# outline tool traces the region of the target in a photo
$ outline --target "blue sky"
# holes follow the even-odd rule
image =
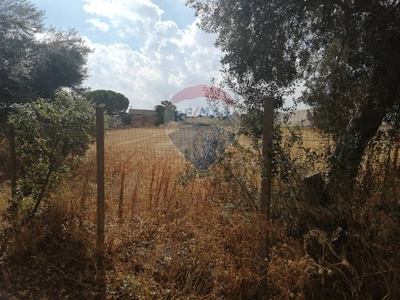
[[[169,99],[182,88],[203,83],[210,83],[213,78],[217,81],[221,76],[219,70],[223,69],[220,63],[221,52],[213,46],[217,36],[205,33],[196,26],[197,21],[194,15],[194,11],[184,5],[184,0],[31,0],[38,8],[45,11],[45,22],[47,26],[52,26],[57,29],[66,30],[74,28],[84,37],[86,44],[95,51],[89,55],[88,64],[90,71],[90,78],[83,84],[95,90],[100,89],[112,90],[124,94],[130,101],[130,107],[135,108],[151,109],[162,101]]]
[[[210,83],[212,79],[220,76],[220,51],[213,46],[216,39],[215,35],[206,34],[197,27],[193,10],[185,6],[183,0],[31,0],[38,8],[45,11],[45,24],[65,31],[74,27],[85,40],[86,44],[95,51],[89,56],[88,63],[90,71],[90,78],[83,84],[94,89],[108,89],[122,93],[129,98],[131,107],[151,109],[162,101],[167,99],[184,87],[201,83]]]
[[[139,50],[142,40],[136,36],[130,36],[122,39],[118,34],[117,28],[111,28],[107,31],[97,30],[89,21],[97,19],[107,25],[107,17],[98,18],[95,13],[88,12],[84,7],[89,1],[77,0],[31,0],[38,8],[45,11],[46,18],[45,22],[47,26],[52,26],[62,30],[68,30],[68,28],[76,28],[80,34],[86,36],[92,41],[97,43],[112,44],[118,42],[126,43],[134,50]],[[176,23],[178,27],[183,29],[195,21],[194,11],[184,5],[183,0],[155,0],[147,2],[151,2],[156,6],[163,11],[161,17],[162,20],[172,20]],[[112,1],[97,1],[103,3]],[[145,2],[147,1],[135,1],[138,2]],[[122,1],[113,1],[115,2],[124,2]]]

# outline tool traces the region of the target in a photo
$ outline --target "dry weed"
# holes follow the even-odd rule
[[[272,203],[273,224],[266,224],[258,214],[260,175],[254,153],[230,149],[225,157],[207,173],[188,172],[181,178],[185,163],[181,154],[166,145],[165,129],[145,129],[142,137],[135,136],[139,129],[128,129],[123,134],[132,134],[136,138],[128,139],[117,131],[108,134],[106,150],[106,247],[105,276],[101,276],[95,257],[96,227],[96,178],[95,153],[90,151],[81,166],[74,169],[61,188],[43,208],[31,227],[11,234],[6,252],[0,260],[0,282],[6,282],[7,289],[23,299],[75,299],[116,299],[254,299],[259,278],[259,265],[268,267],[269,299],[400,299],[399,225],[400,221],[398,167],[398,160],[392,148],[390,164],[377,163],[372,155],[365,164],[366,171],[362,173],[355,193],[341,192],[341,196],[328,203],[310,203],[309,196],[302,187],[301,179],[310,169],[304,153],[293,153],[293,147],[289,152],[295,163],[287,180],[275,179]],[[261,262],[258,257],[259,237],[268,229],[270,233],[271,255],[269,262]],[[2,222],[0,235],[8,231],[3,229],[12,223]],[[144,149],[136,146],[142,142],[150,147]],[[8,194],[2,191],[2,201]]]

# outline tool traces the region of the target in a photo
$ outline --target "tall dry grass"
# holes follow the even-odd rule
[[[371,149],[360,176],[356,190],[351,193],[343,190],[338,197],[329,202],[309,202],[310,196],[302,185],[302,177],[320,169],[324,162],[314,160],[320,156],[308,153],[306,144],[290,133],[284,137],[282,158],[287,160],[278,172],[291,175],[276,178],[273,182],[272,223],[268,224],[259,216],[260,174],[256,153],[242,148],[230,148],[224,157],[207,173],[194,171],[176,150],[169,147],[162,129],[147,129],[141,137],[138,130],[108,132],[106,142],[106,221],[105,278],[96,262],[96,178],[95,153],[91,151],[52,197],[29,228],[13,232],[1,261],[0,282],[7,282],[7,289],[22,299],[97,299],[103,297],[107,299],[255,299],[260,265],[268,266],[258,258],[258,244],[261,233],[268,229],[271,237],[271,255],[268,267],[268,299],[400,299],[399,225],[400,221],[399,195],[399,163],[393,147],[389,161],[383,152]],[[13,220],[3,219],[1,233],[11,234],[6,230]],[[320,141],[311,148],[319,151]],[[135,142],[128,137],[134,133]],[[146,148],[136,146],[143,142]]]
[[[249,299],[254,295],[258,280],[257,241],[262,227],[253,225],[259,221],[256,213],[249,211],[238,211],[228,205],[223,205],[224,199],[234,199],[239,194],[229,189],[228,185],[219,187],[208,178],[197,177],[184,185],[179,184],[186,163],[181,154],[172,151],[163,153],[158,149],[139,149],[120,142],[121,138],[109,134],[107,138],[105,163],[106,199],[106,299]],[[98,268],[95,257],[96,209],[96,172],[94,151],[90,151],[80,166],[74,170],[32,223],[31,227],[19,232],[12,232],[5,255],[5,267],[0,275],[19,296],[35,298],[38,294],[36,287],[40,286],[43,291],[43,299],[55,297],[69,297],[95,299],[101,294]],[[21,282],[22,274],[13,269],[17,260],[25,263],[24,273],[31,278],[31,283]],[[50,274],[54,278],[50,284],[41,276],[31,277],[33,272],[40,274]],[[58,283],[61,287],[55,296],[54,282]],[[69,290],[70,285],[77,286],[73,291]],[[157,143],[164,142],[157,138]]]

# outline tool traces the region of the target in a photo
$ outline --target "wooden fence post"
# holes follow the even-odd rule
[[[263,161],[262,186],[261,191],[261,212],[265,217],[267,224],[270,220],[271,188],[271,168],[272,146],[274,119],[274,97],[266,97],[264,105],[263,139],[262,151]],[[260,241],[260,250],[259,254],[262,261],[260,265],[260,271],[261,279],[258,286],[257,295],[258,300],[264,299],[267,293],[267,266],[270,253],[269,230],[268,228],[263,234]]]
[[[105,238],[104,233],[105,211],[104,205],[105,201],[105,189],[104,170],[105,172],[104,163],[104,109],[101,105],[96,108],[96,146],[97,168],[97,244],[98,256],[99,260],[103,261],[104,251],[104,242]]]
[[[17,173],[16,152],[15,135],[15,130],[13,125],[9,125],[9,140],[10,160],[10,169],[11,175],[10,173],[11,185],[11,199],[14,199],[16,195],[16,191]]]

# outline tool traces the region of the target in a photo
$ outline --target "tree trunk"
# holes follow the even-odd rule
[[[336,148],[332,156],[328,162],[329,169],[328,172],[328,191],[338,191],[338,187],[342,188],[347,187],[351,190],[354,185],[364,154],[370,140],[376,133],[381,125],[386,114],[386,111],[382,109],[378,109],[373,103],[368,103],[358,116],[353,121],[347,134],[338,141]]]
[[[39,194],[34,207],[31,214],[31,217],[33,217],[36,213],[47,189],[49,181],[50,181],[50,177],[52,173],[52,169],[53,168],[49,167],[45,180],[45,181],[42,186]]]

